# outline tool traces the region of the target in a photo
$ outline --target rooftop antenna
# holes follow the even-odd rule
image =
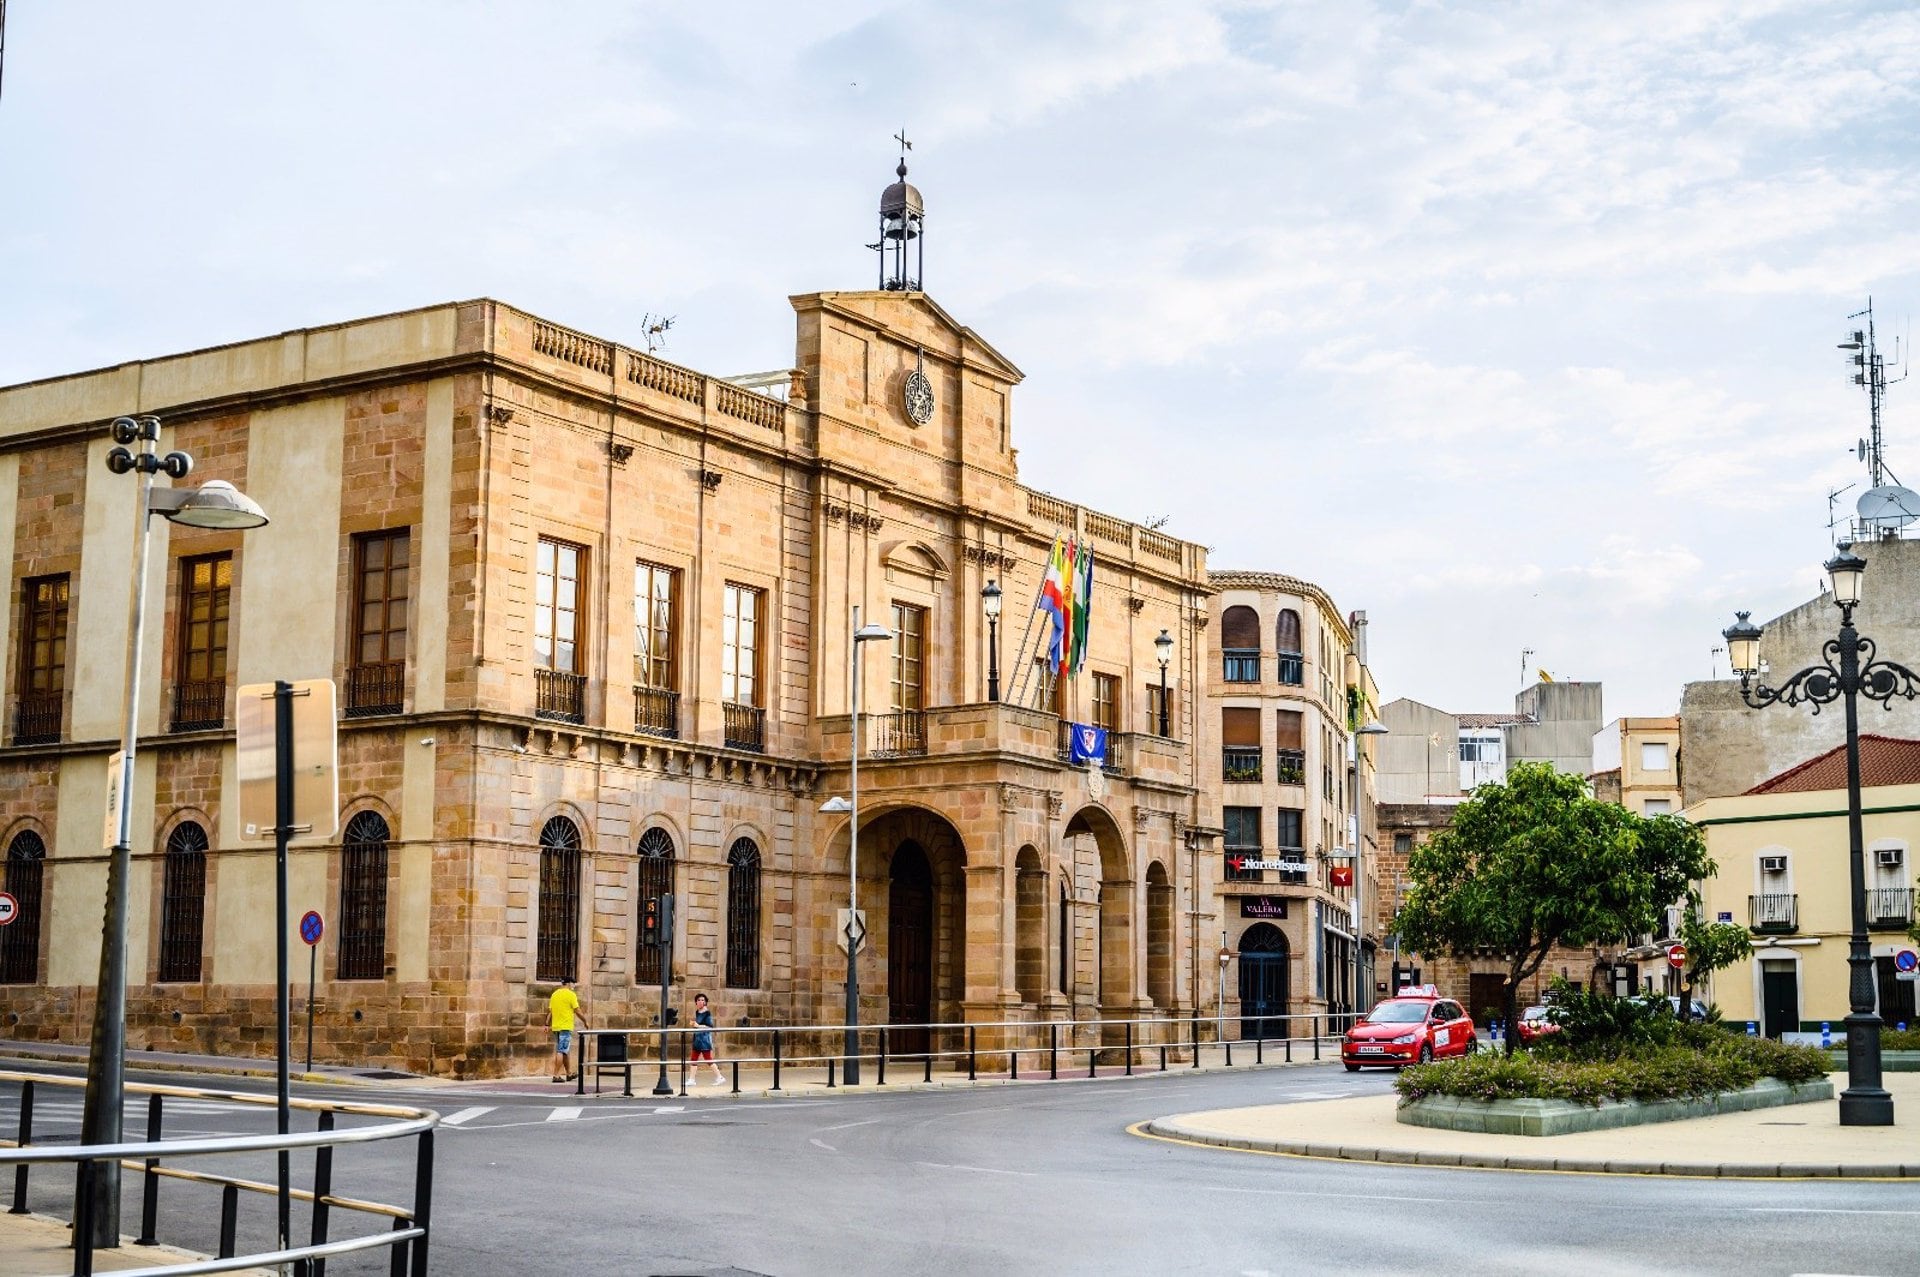
[[[666,346],[666,334],[674,324],[676,317],[655,315],[647,312],[642,318],[643,335],[647,353],[651,356]]]
[[[1527,675],[1531,662],[1532,657],[1536,654],[1536,650],[1529,647],[1523,647],[1520,657],[1520,664],[1523,688],[1528,682]]]
[[[1165,526],[1170,522],[1172,515],[1148,516],[1141,525],[1148,531],[1156,531]]]
[[[1882,409],[1887,386],[1904,381],[1909,373],[1901,342],[1897,337],[1891,361],[1878,350],[1871,297],[1866,308],[1849,316],[1849,320],[1865,319],[1865,326],[1851,329],[1838,348],[1849,353],[1853,383],[1867,389],[1870,406],[1870,435],[1857,441],[1856,457],[1867,464],[1870,486],[1856,502],[1856,525],[1863,535],[1897,537],[1904,526],[1920,518],[1920,495],[1901,485],[1885,465]],[[1887,375],[1888,363],[1900,365],[1900,375],[1890,380]]]
[[[1719,657],[1726,651],[1723,646],[1716,645],[1710,649],[1710,681],[1718,678],[1718,672]]]
[[[0,0],[0,83],[3,83],[5,38],[4,34],[6,5],[5,0]]]
[[[1830,489],[1827,500],[1829,508],[1829,518],[1827,526],[1830,534],[1830,543],[1837,545],[1837,539],[1834,534],[1834,529],[1843,523],[1836,512],[1839,498],[1857,485],[1852,482],[1842,487]]]

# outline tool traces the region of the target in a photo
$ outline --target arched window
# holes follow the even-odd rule
[[[41,895],[42,875],[46,853],[43,839],[31,830],[21,830],[12,840],[8,849],[0,886],[16,900],[17,912],[14,922],[0,930],[0,983],[17,984],[37,983],[38,976],[39,936],[42,907]]]
[[[1278,615],[1276,630],[1276,646],[1278,650],[1278,680],[1284,684],[1299,685],[1303,683],[1303,667],[1300,616],[1294,609],[1282,609]]]
[[[1260,678],[1260,629],[1258,613],[1246,605],[1226,608],[1221,617],[1221,642],[1223,665],[1223,682],[1258,682]]]
[[[540,832],[540,873],[536,979],[544,981],[558,981],[577,974],[581,837],[572,820],[556,816],[547,821]]]
[[[743,837],[735,841],[728,853],[727,940],[725,982],[728,988],[759,988],[760,888],[760,852],[752,839]]]
[[[1070,998],[1073,991],[1073,968],[1071,946],[1071,903],[1068,889],[1063,879],[1060,889],[1057,928],[1057,965],[1059,990]]]
[[[656,826],[646,830],[640,838],[637,848],[638,865],[637,901],[642,904],[648,899],[665,895],[673,891],[673,842],[666,830]],[[636,984],[659,985],[662,977],[661,949],[657,946],[636,944]]]
[[[351,818],[342,839],[340,920],[337,970],[339,979],[382,979],[385,975],[385,931],[387,900],[389,826],[378,813],[364,810]]]
[[[201,979],[206,861],[209,842],[202,825],[186,820],[175,827],[168,838],[164,856],[159,971],[160,982],[197,982]]]

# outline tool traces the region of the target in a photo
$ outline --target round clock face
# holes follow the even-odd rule
[[[916,369],[908,374],[903,387],[903,400],[906,414],[915,425],[925,425],[931,420],[935,405],[933,390],[930,382],[921,371]]]

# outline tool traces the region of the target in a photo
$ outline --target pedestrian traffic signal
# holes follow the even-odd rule
[[[660,898],[651,896],[646,898],[642,906],[641,923],[641,944],[648,946],[657,946],[660,941]]]

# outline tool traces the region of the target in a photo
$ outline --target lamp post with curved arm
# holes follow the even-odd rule
[[[1878,658],[1874,642],[1856,631],[1852,611],[1860,603],[1866,562],[1844,546],[1825,565],[1832,585],[1832,600],[1842,613],[1839,634],[1822,645],[1823,662],[1793,673],[1778,689],[1753,681],[1760,670],[1759,647],[1763,628],[1751,623],[1747,612],[1737,612],[1735,624],[1723,631],[1733,672],[1739,675],[1743,700],[1751,707],[1811,705],[1813,714],[1839,699],[1844,705],[1848,797],[1851,928],[1848,957],[1850,1013],[1846,1019],[1849,1084],[1838,1100],[1841,1125],[1893,1125],[1893,1100],[1882,1084],[1881,1021],[1875,1010],[1874,965],[1868,940],[1857,705],[1861,696],[1890,710],[1895,696],[1911,700],[1920,695],[1920,675],[1900,664]]]

